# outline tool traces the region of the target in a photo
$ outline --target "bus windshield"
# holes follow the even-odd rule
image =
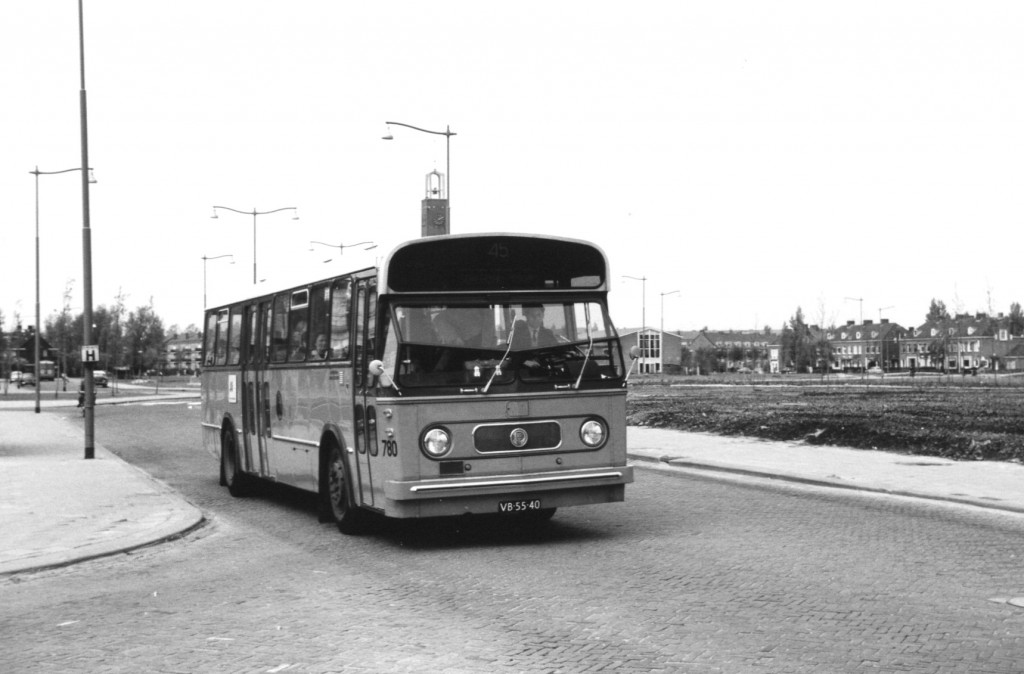
[[[617,336],[601,301],[577,299],[558,301],[546,298],[534,303],[523,301],[498,303],[464,302],[445,304],[397,301],[388,308],[390,319],[385,325],[384,365],[399,387],[483,387],[489,384],[489,388],[538,385],[595,384],[621,379],[623,367]]]

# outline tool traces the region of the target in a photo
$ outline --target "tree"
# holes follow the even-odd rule
[[[831,341],[822,333],[811,345],[815,365],[823,374],[828,372],[831,368],[834,350]]]
[[[945,320],[949,320],[951,316],[944,302],[932,298],[926,318],[926,322],[940,322]]]
[[[1024,335],[1024,312],[1019,302],[1013,302],[1010,307],[1009,318],[1009,326],[1010,334],[1014,336],[1019,336]]]
[[[817,361],[816,348],[812,341],[812,337],[803,315],[802,309],[798,307],[795,314],[791,318],[788,323],[783,326],[781,339],[783,367],[792,367],[801,372],[806,372],[808,367],[813,367]]]
[[[721,368],[714,348],[705,346],[698,348],[694,354],[694,359],[696,367],[702,372],[706,374],[716,372]]]
[[[4,328],[4,316],[2,310],[0,310],[0,354],[7,354],[8,342]],[[5,377],[9,376],[9,368],[10,364],[4,361],[2,369],[0,369],[0,374]]]
[[[154,369],[159,364],[165,341],[165,334],[162,322],[151,305],[140,307],[130,313],[125,328],[124,334],[125,346],[129,349],[131,367],[137,374],[144,374],[147,370]]]
[[[72,349],[79,353],[80,339],[73,340],[73,329],[74,317],[71,310],[71,300],[73,281],[69,280],[66,285],[63,297],[63,305],[59,314],[52,314],[45,322],[44,333],[47,340],[58,352],[60,373],[66,374],[69,370],[69,361],[77,363],[77,359],[70,359]]]
[[[681,367],[689,369],[692,366],[694,357],[693,353],[689,347],[684,345],[680,350],[680,363]]]
[[[936,362],[944,373],[946,369],[946,364],[947,342],[945,338],[932,340],[928,345],[928,354],[930,363],[934,365]]]
[[[108,309],[104,308],[104,316],[105,320],[101,336],[100,351],[106,354],[109,369],[116,369],[125,365],[125,333],[126,297],[123,290],[119,289],[114,305]]]

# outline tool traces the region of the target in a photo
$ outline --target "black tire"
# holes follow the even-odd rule
[[[334,522],[341,533],[348,535],[356,535],[367,533],[369,513],[355,506],[351,497],[351,484],[349,480],[343,452],[336,442],[332,442],[324,451],[321,466],[319,517],[321,521]]]
[[[251,492],[251,478],[242,472],[239,461],[237,442],[231,428],[222,431],[221,442],[221,483],[228,488],[229,492],[234,498],[248,496]]]

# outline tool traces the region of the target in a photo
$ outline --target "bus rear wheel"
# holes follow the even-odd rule
[[[242,472],[240,467],[237,443],[231,429],[227,428],[222,431],[221,440],[221,483],[227,487],[230,494],[234,497],[244,497],[250,493],[250,478]]]
[[[342,450],[337,443],[331,443],[325,454],[322,471],[320,496],[321,500],[321,520],[331,521],[335,522],[340,532],[347,535],[358,535],[366,532],[368,527],[368,514],[353,504],[350,491],[351,487]]]

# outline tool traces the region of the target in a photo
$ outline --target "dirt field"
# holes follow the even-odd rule
[[[674,382],[631,382],[628,400],[629,424],[779,440],[802,440],[808,443],[890,451],[963,460],[1024,460],[1024,386],[890,385],[804,381],[743,384],[700,384],[692,376]]]

